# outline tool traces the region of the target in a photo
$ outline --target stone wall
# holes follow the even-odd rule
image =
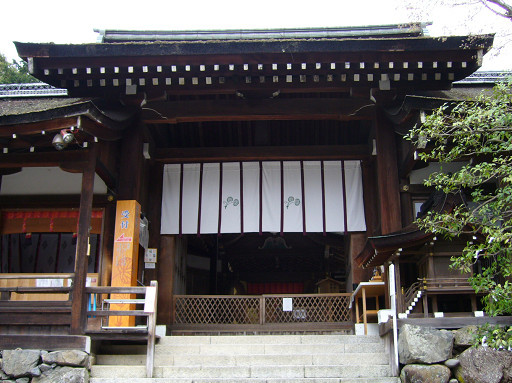
[[[400,360],[402,367],[400,376],[402,383],[507,383],[512,382],[512,352],[507,350],[497,351],[488,347],[471,347],[476,326],[468,326],[455,331],[439,330],[405,324],[400,330],[398,344]]]
[[[18,349],[14,350],[6,350],[0,351],[0,382],[25,383],[89,383],[89,372],[91,361],[90,355],[82,351],[71,350],[50,352],[43,350],[27,350]]]

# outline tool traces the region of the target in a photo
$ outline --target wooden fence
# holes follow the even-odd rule
[[[286,295],[230,296],[180,295],[174,296],[173,305],[173,321],[172,328],[176,330],[210,329],[221,330],[250,329],[254,328],[271,330],[276,329],[304,329],[311,328],[313,324],[316,329],[348,326],[352,324],[351,311],[349,307],[351,294],[288,294]]]

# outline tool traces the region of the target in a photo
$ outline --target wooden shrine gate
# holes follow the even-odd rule
[[[292,331],[350,329],[353,325],[350,307],[350,293],[338,293],[336,294],[300,294],[231,296],[223,295],[175,295],[173,299],[173,321],[170,329],[177,331]]]

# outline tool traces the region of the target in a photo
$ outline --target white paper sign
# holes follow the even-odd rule
[[[293,303],[292,298],[283,298],[283,311],[292,311],[293,309]]]
[[[63,287],[64,283],[63,279],[36,279],[36,287]]]
[[[145,253],[144,262],[149,263],[156,263],[157,259],[157,249],[155,248],[148,248],[150,249],[146,249]]]
[[[156,267],[156,263],[152,262],[145,262],[145,268],[148,269],[155,269]]]

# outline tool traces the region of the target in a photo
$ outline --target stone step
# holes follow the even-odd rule
[[[155,352],[159,354],[171,353],[176,355],[183,354],[231,355],[266,354],[270,355],[293,354],[346,353],[361,353],[384,352],[385,348],[384,344],[380,342],[378,343],[344,343],[322,344],[225,344],[208,344],[186,345],[180,345],[162,344],[156,345]]]
[[[262,378],[341,378],[377,378],[389,376],[391,375],[390,367],[386,365],[369,366],[349,365],[342,366],[338,365],[332,366],[327,365],[321,366],[283,365],[281,366],[244,366],[222,367],[174,366],[154,367],[154,378],[161,378],[214,379],[222,378],[231,379]],[[91,376],[95,378],[144,378],[146,372],[144,366],[110,366],[94,365],[91,369]]]
[[[203,379],[199,378],[195,379],[181,378],[130,378],[129,382],[132,383],[400,383],[400,379],[395,377],[383,377],[379,378],[298,378],[294,379],[270,378],[260,378],[224,379],[220,378],[214,379]],[[126,383],[126,379],[122,378],[118,379],[114,378],[91,378],[89,383]]]
[[[276,355],[255,354],[251,355],[201,355],[179,354],[160,354],[156,353],[154,362],[155,366],[256,366],[291,365],[295,364],[306,365],[349,365],[353,364],[362,365],[387,365],[389,361],[388,355],[384,353],[354,353],[332,354],[298,354]],[[96,355],[96,365],[145,365],[146,358],[145,355]]]
[[[275,335],[271,336],[267,335],[255,335],[239,336],[228,335],[224,336],[168,336],[160,338],[157,345],[161,346],[172,345],[190,345],[213,344],[304,344],[331,344],[376,343],[381,343],[380,337],[376,336],[335,335]]]

